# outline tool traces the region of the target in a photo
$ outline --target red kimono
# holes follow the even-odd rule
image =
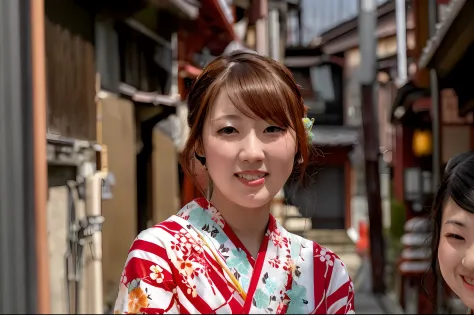
[[[256,259],[252,257],[215,208],[209,207],[206,199],[197,199],[184,207],[178,214],[159,224],[142,232],[132,244],[124,269],[114,313],[123,314],[265,314],[349,314],[354,313],[354,295],[352,282],[342,261],[332,252],[314,242],[288,232],[271,216],[265,236]]]

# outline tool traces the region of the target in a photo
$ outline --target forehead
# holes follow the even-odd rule
[[[443,210],[443,221],[452,220],[457,220],[469,225],[474,226],[474,214],[462,208],[455,202],[450,198],[447,202]]]
[[[210,111],[211,117],[215,117],[216,115],[227,114],[231,114],[235,115],[240,114],[238,110],[232,102],[229,97],[226,91],[225,90],[221,90],[218,94],[214,101],[211,105]]]
[[[214,101],[211,105],[209,115],[211,120],[222,118],[249,118],[255,120],[260,120],[251,110],[246,104],[239,104],[239,108],[237,108],[230,98],[228,94],[225,89],[222,89],[216,97]]]

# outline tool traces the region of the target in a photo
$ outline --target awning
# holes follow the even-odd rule
[[[163,95],[156,92],[147,92],[138,90],[134,87],[128,84],[124,83],[119,83],[119,92],[124,95],[128,96],[133,101],[143,103],[147,103],[151,104],[156,105],[177,106],[180,102],[180,95]]]
[[[460,116],[464,116],[474,110],[474,91],[471,80],[467,79],[474,70],[474,41],[468,48],[462,57],[446,77],[439,81],[440,89],[445,88],[451,88],[456,92],[458,103],[458,112]]]
[[[441,56],[440,49],[445,46],[444,50],[451,51],[456,44],[467,41],[468,36],[472,36],[468,26],[472,19],[472,15],[474,8],[472,1],[462,0],[452,0],[446,9],[445,15],[443,18],[437,25],[435,34],[428,41],[419,59],[418,66],[420,70],[426,67],[433,68],[436,66],[434,64],[438,54],[445,60],[448,56]],[[445,72],[449,72],[454,65],[461,56],[452,57],[453,60],[449,62],[449,65],[445,65],[440,74],[442,76],[448,73],[442,73]],[[458,20],[460,16],[465,16],[462,20]],[[467,43],[465,48],[467,49],[468,44]],[[450,43],[446,43],[449,39]]]
[[[469,81],[465,79],[465,76],[471,74],[474,68],[474,33],[472,30],[472,18],[474,15],[474,1],[470,0],[452,0],[446,9],[446,14],[442,20],[437,26],[436,33],[428,41],[419,60],[419,70],[425,67],[435,69],[439,78],[439,90],[447,88],[453,88],[458,96],[459,115],[463,116],[470,112],[474,109],[474,92]]]
[[[324,63],[332,63],[343,66],[343,59],[335,56],[329,55],[324,54],[319,56],[289,56],[284,59],[284,65],[290,68],[304,68],[316,66],[320,65]]]
[[[359,132],[356,127],[344,126],[314,126],[312,130],[313,138],[312,143],[317,146],[327,146],[336,147],[353,146],[359,142]]]
[[[176,13],[179,17],[193,20],[198,17],[199,9],[199,2],[194,0],[151,0],[151,2],[155,7],[160,8],[165,8],[170,10]]]
[[[75,0],[73,3],[77,4],[88,11],[108,17],[111,17],[118,20],[125,19],[134,15],[144,9],[148,6],[148,0],[124,0],[120,1],[98,0]],[[64,1],[59,2],[64,4]]]
[[[390,121],[392,124],[396,121],[400,121],[408,110],[410,109],[415,101],[421,98],[430,96],[430,90],[416,86],[414,82],[410,80],[397,90],[396,96],[390,112]]]
[[[304,68],[316,66],[322,63],[322,56],[292,56],[290,57],[286,57],[284,60],[284,65],[291,68]]]

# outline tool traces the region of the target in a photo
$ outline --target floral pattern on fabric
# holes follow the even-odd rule
[[[236,236],[218,211],[203,199],[198,199],[190,203],[169,219],[141,233],[132,244],[121,279],[118,297],[116,302],[115,313],[134,314],[196,313],[255,314],[346,314],[353,313],[353,286],[344,265],[335,254],[313,242],[289,233],[270,215],[268,227],[258,257],[254,259]],[[246,298],[241,294],[234,280],[238,282],[246,294]]]

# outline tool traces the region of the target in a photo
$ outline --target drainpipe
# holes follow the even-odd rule
[[[87,234],[90,238],[90,252],[85,255],[86,260],[84,268],[84,283],[88,288],[82,288],[85,292],[85,297],[82,311],[85,314],[102,314],[104,307],[103,295],[102,250],[102,234],[101,229],[104,219],[102,215],[102,182],[107,178],[107,167],[105,169],[94,173],[86,178],[85,189],[85,212],[88,222],[88,229]]]
[[[102,236],[102,225],[104,221],[102,214],[102,182],[107,179],[108,171],[108,167],[107,146],[103,144],[102,123],[103,112],[102,105],[102,101],[99,95],[101,88],[100,74],[96,74],[96,97],[97,117],[101,118],[97,126],[97,141],[100,148],[100,157],[96,156],[99,161],[94,165],[89,162],[84,164],[81,169],[81,173],[85,178],[85,192],[83,208],[79,216],[81,220],[86,220],[86,226],[83,232],[83,244],[79,245],[88,248],[83,254],[84,268],[81,275],[83,281],[80,287],[82,300],[78,303],[81,314],[102,314],[104,309],[103,293]]]
[[[256,22],[256,51],[260,54],[268,56],[268,25],[267,21],[268,13],[268,0],[259,0],[258,2],[259,6],[258,10],[259,14],[259,18]]]
[[[50,313],[50,288],[47,234],[47,199],[48,189],[46,147],[47,143],[46,138],[46,94],[45,43],[45,32],[44,27],[45,23],[44,0],[30,0],[31,10],[31,38],[32,60],[33,110],[34,174],[35,229],[37,276],[37,293],[38,313],[42,314],[46,314]]]
[[[268,20],[269,20],[270,46],[270,57],[277,61],[281,61],[280,54],[280,31],[279,16],[279,12],[278,8],[272,8],[269,12],[269,16]]]
[[[396,29],[397,51],[398,80],[398,87],[406,83],[407,77],[407,54],[406,31],[406,13],[405,0],[396,0]]]

